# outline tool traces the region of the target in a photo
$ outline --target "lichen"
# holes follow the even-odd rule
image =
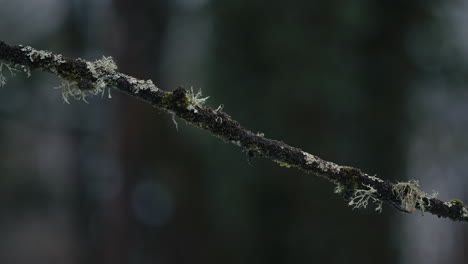
[[[279,160],[275,160],[273,161],[282,167],[291,168],[291,165],[289,163],[282,161]]]
[[[336,174],[340,172],[342,167],[332,162],[322,160],[319,158],[313,155],[306,152],[301,152],[304,156],[305,161],[307,165],[311,165],[319,169],[324,172],[329,172],[334,173]]]
[[[1,87],[7,84],[7,77],[5,76],[3,71],[5,67],[9,72],[10,76],[12,76],[12,77],[16,76],[16,72],[23,71],[27,76],[28,78],[31,75],[29,67],[23,65],[19,65],[10,63],[7,63],[0,61],[0,87]]]
[[[97,90],[83,90],[79,89],[76,82],[74,82],[66,80],[62,80],[61,85],[57,87],[54,88],[59,89],[60,89],[62,93],[62,97],[64,101],[68,104],[70,104],[70,102],[69,98],[72,98],[76,100],[82,100],[87,103],[89,102],[85,99],[90,95],[95,95],[98,93]]]
[[[204,105],[209,97],[202,97],[202,92],[201,88],[196,94],[193,90],[193,87],[191,87],[190,90],[187,91],[187,96],[189,104],[188,103],[187,110],[193,111],[194,113],[198,113],[197,107],[200,108]]]
[[[384,182],[383,180],[377,177],[375,176],[377,175],[372,176],[372,175],[365,174],[366,177],[373,181],[376,181],[381,183]]]
[[[375,209],[375,211],[382,212],[382,209],[383,201],[376,197],[377,190],[376,189],[369,185],[363,185],[369,189],[358,189],[354,190],[354,194],[348,204],[349,206],[353,206],[352,210],[359,208],[366,208],[369,203],[370,200],[378,206]],[[335,192],[339,192],[343,191],[341,190],[339,184],[335,190]]]
[[[46,58],[50,58],[53,56],[51,51],[37,50],[29,46],[25,46],[20,49],[25,52],[26,52],[31,62],[34,62],[38,60],[43,60]]]
[[[231,140],[230,142],[235,145],[241,147],[242,146],[240,141],[238,139],[237,141]]]
[[[392,191],[396,194],[398,199],[401,201],[401,206],[408,212],[413,212],[418,205],[423,214],[427,206],[430,206],[430,199],[437,197],[437,193],[433,193],[431,196],[421,190],[420,187],[419,182],[415,180],[411,180],[408,182],[399,182],[393,186]]]
[[[65,61],[62,55],[59,54],[55,55],[51,53],[53,52],[42,50],[38,50],[33,48],[29,46],[24,46],[24,47],[20,45],[22,47],[21,50],[26,53],[26,54],[31,62],[34,62],[43,61],[47,59],[48,62],[42,65],[41,65],[43,69],[48,70],[52,72],[57,73],[56,69],[57,65],[59,65],[66,62]],[[29,68],[26,67],[25,71],[27,72],[29,78],[30,72]]]
[[[224,106],[224,104],[220,104],[216,109],[215,112],[218,112],[223,110]]]
[[[338,183],[337,185],[336,183],[336,186],[334,190],[334,193],[340,194],[341,193],[345,190],[345,187],[342,185]]]
[[[170,116],[171,114],[171,119],[173,123],[174,124],[177,131],[178,131],[178,123],[176,119],[176,115],[175,112],[169,111]]]
[[[468,209],[464,207],[462,209],[462,217],[464,218],[468,218]]]
[[[83,77],[82,73],[72,68],[72,70],[62,70],[58,73],[59,65],[67,62],[61,54],[55,55],[49,51],[37,50],[29,46],[21,46],[21,50],[24,52],[31,62],[40,62],[40,68],[44,70],[48,70],[58,74],[63,79],[62,84],[58,87],[62,89],[62,96],[65,102],[69,103],[69,98],[72,98],[86,101],[87,96],[101,94],[101,98],[108,91],[108,98],[111,98],[110,89],[117,79],[124,77],[131,84],[134,93],[144,90],[149,90],[156,93],[159,89],[155,86],[151,80],[140,80],[128,75],[117,73],[117,66],[111,57],[103,57],[93,62],[78,59],[76,60],[85,63],[88,70],[92,77],[90,79]],[[6,84],[6,78],[1,73],[0,67],[0,85]],[[25,67],[25,72],[29,73],[29,68]]]
[[[0,62],[0,87],[6,85],[7,81],[7,79],[4,75],[3,71],[4,67],[8,70],[11,76],[15,76],[15,71],[18,71],[12,67],[11,64],[6,63],[2,62]]]
[[[156,92],[160,89],[151,81],[153,80],[140,80],[134,77],[124,74],[118,74],[119,77],[124,77],[132,86],[133,92],[137,94],[138,93],[141,91],[145,90],[149,90],[152,92]]]
[[[80,89],[78,82],[81,77],[78,72],[61,72],[62,83],[59,87],[62,91],[62,97],[66,103],[70,103],[69,98],[73,98],[77,100],[82,100],[88,103],[86,99],[89,96],[98,95],[100,94],[102,98],[106,91],[108,92],[108,98],[111,98],[111,96],[109,84],[116,80],[119,76],[116,72],[117,66],[111,57],[103,57],[102,58],[93,62],[89,62],[85,61],[87,69],[88,69],[95,81],[87,83],[91,89]]]

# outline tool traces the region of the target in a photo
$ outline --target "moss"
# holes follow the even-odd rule
[[[258,153],[260,152],[260,148],[256,145],[255,144],[251,144],[246,147],[245,147],[244,151],[247,152],[250,156],[254,157]]]
[[[75,60],[77,61],[72,61],[68,63],[60,64],[62,65],[57,66],[57,73],[64,81],[72,83],[76,83],[77,87],[81,90],[92,90],[96,88],[96,83],[97,79],[91,74],[87,67],[86,63],[80,60]]]
[[[347,188],[348,189],[358,189],[360,184],[359,183],[359,178],[363,176],[363,173],[359,169],[352,167],[346,166],[342,166],[341,169],[341,175],[344,177],[340,180],[340,184]]]
[[[184,89],[180,87],[176,89],[177,90],[164,92],[164,93],[161,99],[162,101],[163,107],[172,110],[179,112],[181,111],[179,110],[186,110],[190,103],[188,97],[187,97],[185,89]]]
[[[187,96],[183,96],[181,100],[178,100],[177,99],[176,104],[179,108],[183,108],[187,109],[190,104],[189,105],[189,100]]]
[[[76,70],[73,70],[69,72],[68,71],[64,71],[59,73],[59,76],[63,79],[70,81],[78,81],[80,79],[80,75],[79,74]]]
[[[168,106],[170,104],[171,100],[170,101],[172,94],[172,92],[170,91],[164,92],[164,95],[162,97],[162,102],[163,106]]]

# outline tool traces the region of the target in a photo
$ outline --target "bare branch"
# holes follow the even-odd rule
[[[458,221],[468,221],[468,210],[459,199],[446,202],[436,199],[434,195],[428,195],[419,188],[419,184],[415,181],[395,183],[365,174],[360,169],[336,164],[325,160],[279,141],[266,138],[261,134],[254,133],[244,128],[227,114],[218,109],[203,105],[206,99],[201,97],[201,93],[196,94],[181,87],[171,91],[165,91],[158,88],[149,80],[140,80],[116,71],[117,67],[109,56],[99,60],[91,62],[80,59],[72,59],[47,51],[42,51],[22,46],[12,46],[0,41],[0,60],[12,67],[16,66],[25,69],[35,69],[53,73],[60,77],[65,84],[62,89],[64,100],[68,100],[69,96],[84,100],[86,96],[91,95],[104,94],[106,89],[112,88],[133,96],[161,110],[175,115],[192,125],[209,131],[219,137],[240,147],[251,156],[270,158],[282,166],[295,167],[307,173],[315,174],[328,180],[337,185],[335,192],[341,193],[353,208],[366,207],[370,201],[377,205],[377,210],[381,210],[381,205],[384,201],[389,203],[400,211],[410,213],[417,209],[442,217],[446,217]]]

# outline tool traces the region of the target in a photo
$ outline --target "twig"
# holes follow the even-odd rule
[[[175,115],[192,125],[209,131],[215,135],[242,148],[250,156],[269,158],[283,166],[290,167],[295,167],[307,173],[315,174],[328,180],[337,185],[335,192],[341,193],[353,208],[366,207],[369,201],[374,202],[379,210],[383,201],[387,202],[399,210],[408,213],[418,209],[422,212],[429,212],[440,217],[445,217],[458,221],[468,221],[468,210],[460,200],[453,200],[444,202],[420,190],[418,182],[414,181],[395,183],[365,174],[360,169],[347,166],[342,166],[325,160],[279,141],[266,138],[261,134],[254,133],[244,128],[227,114],[219,109],[214,109],[208,106],[202,106],[207,99],[201,97],[201,93],[195,93],[179,87],[172,91],[165,91],[158,88],[149,80],[140,80],[116,71],[117,67],[110,57],[91,62],[80,59],[72,59],[47,51],[36,50],[30,47],[18,46],[12,46],[0,41],[0,60],[12,67],[20,67],[24,69],[39,70],[54,73],[63,80],[62,91],[64,100],[68,101],[69,96],[84,100],[87,95],[105,94],[106,89],[112,88],[133,96],[161,110]]]

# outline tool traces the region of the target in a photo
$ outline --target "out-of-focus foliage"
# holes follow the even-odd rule
[[[433,1],[270,1],[250,0],[98,1],[86,0],[4,1],[0,2],[0,36],[9,43],[24,44],[90,60],[112,55],[123,73],[151,80],[162,89],[169,90],[181,84],[211,97],[206,102],[215,108],[223,104],[224,110],[246,127],[341,164],[355,166],[384,178],[396,180],[418,179],[424,189],[436,189],[444,200],[454,198],[467,199],[466,162],[468,150],[464,136],[468,126],[466,80],[468,45],[465,26],[466,0],[440,4]],[[312,263],[431,263],[463,263],[467,227],[431,216],[403,215],[386,205],[382,214],[364,210],[352,210],[342,198],[332,192],[333,186],[319,178],[254,158],[198,129],[181,124],[177,131],[170,117],[124,95],[113,93],[111,99],[92,98],[89,105],[78,101],[63,105],[60,93],[52,88],[59,85],[58,80],[44,73],[34,73],[30,79],[18,75],[0,90],[0,263]]]

